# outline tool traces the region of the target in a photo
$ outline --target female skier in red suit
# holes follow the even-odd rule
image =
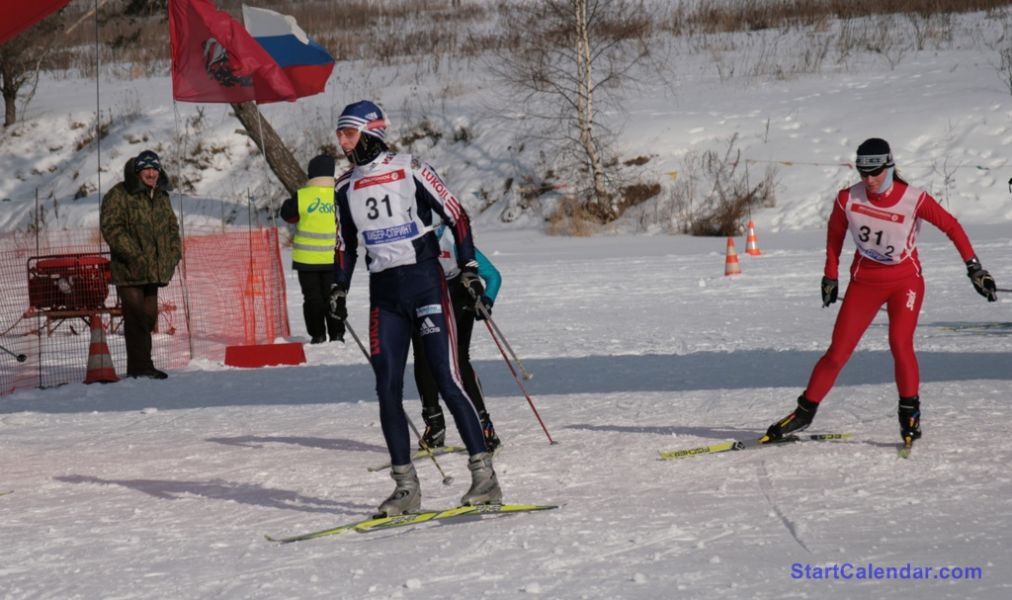
[[[907,446],[920,437],[919,373],[913,340],[924,292],[924,284],[915,241],[922,220],[929,222],[945,233],[955,245],[968,270],[968,275],[976,291],[991,301],[996,301],[996,282],[982,267],[962,226],[927,193],[907,183],[896,172],[890,148],[885,140],[871,137],[858,147],[856,164],[862,181],[839,192],[828,223],[827,255],[821,287],[823,306],[837,301],[839,260],[845,236],[848,230],[858,247],[851,268],[851,279],[833,330],[831,345],[814,367],[805,392],[798,398],[796,410],[769,427],[766,441],[775,441],[790,433],[802,430],[810,424],[819,406],[881,306],[886,304],[889,320],[889,342],[895,365],[895,375],[899,396],[898,412],[901,436]]]

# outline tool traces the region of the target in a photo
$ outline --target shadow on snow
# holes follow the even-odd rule
[[[260,485],[219,480],[201,481],[180,481],[149,479],[138,479],[116,480],[83,475],[55,476],[56,481],[74,484],[117,485],[144,493],[159,499],[176,500],[192,497],[232,501],[244,504],[314,513],[347,513],[371,510],[373,506],[322,499],[306,496],[290,491],[264,487]]]
[[[75,413],[97,411],[138,411],[151,406],[160,410],[233,406],[309,405],[376,401],[374,377],[366,364],[247,370],[239,369],[214,372],[177,372],[166,382],[144,382],[130,393],[67,396],[65,392],[54,398],[46,398],[46,392],[34,390],[0,399],[0,414],[28,411],[46,413]],[[727,352],[701,352],[685,355],[640,355],[598,356],[525,360],[526,367],[536,376],[524,384],[532,396],[645,392],[685,392],[729,389],[786,388],[802,391],[813,366],[823,352],[762,350]],[[919,352],[922,383],[976,380],[1012,381],[1012,358],[1006,353]],[[888,351],[865,351],[855,353],[837,380],[837,386],[876,384],[894,385],[893,360]],[[503,361],[474,361],[487,397],[520,396],[520,391]],[[181,394],[173,382],[181,382],[189,389],[213,387],[218,391],[212,394]],[[408,370],[405,398],[417,398]],[[108,387],[114,393],[119,383]]]

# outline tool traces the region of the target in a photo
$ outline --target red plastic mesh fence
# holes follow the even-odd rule
[[[84,381],[87,371],[88,356],[92,333],[88,323],[94,314],[101,319],[109,352],[117,373],[124,374],[126,362],[121,313],[115,287],[108,284],[108,251],[97,229],[0,234],[0,380],[0,396],[29,387],[47,387]],[[287,303],[277,229],[259,229],[250,231],[186,231],[183,259],[168,287],[159,289],[159,318],[153,337],[152,356],[157,367],[172,369],[185,366],[193,357],[221,362],[227,345],[273,342],[276,337],[288,335]]]
[[[178,271],[184,272],[189,301],[189,321],[194,357],[223,361],[225,347],[231,345],[275,342],[276,338],[290,335],[284,275],[277,228],[211,233],[194,234],[187,229],[184,260]]]

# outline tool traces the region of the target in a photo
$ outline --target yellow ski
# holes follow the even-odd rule
[[[748,440],[729,441],[690,449],[662,451],[659,452],[661,460],[670,460],[705,454],[711,454],[732,451],[747,450],[767,446],[806,441],[830,441],[851,439],[854,435],[850,433],[828,433],[826,434],[811,434],[799,436],[791,435],[775,441],[771,441],[765,435],[760,438]]]

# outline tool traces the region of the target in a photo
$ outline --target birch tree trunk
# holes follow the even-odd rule
[[[591,173],[594,198],[592,202],[594,211],[602,219],[608,222],[617,216],[611,203],[611,198],[605,186],[604,169],[594,136],[593,125],[593,73],[587,4],[587,0],[572,0],[576,24],[577,90],[577,114],[580,143],[587,157],[587,163]]]

